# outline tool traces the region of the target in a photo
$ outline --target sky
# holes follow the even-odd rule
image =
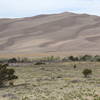
[[[27,17],[43,14],[52,14],[56,13],[69,12],[81,13],[85,13],[95,15],[99,15],[100,17],[100,0],[0,0],[0,18],[16,18]]]

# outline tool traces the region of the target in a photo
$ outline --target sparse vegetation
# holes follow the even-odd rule
[[[4,59],[0,59],[0,63],[31,63],[36,62],[34,63],[42,62],[46,63],[46,62],[50,63],[54,63],[57,62],[55,63],[64,62],[73,62],[71,61],[75,62],[79,61],[80,62],[86,61],[93,62],[100,62],[100,56],[98,55],[93,56],[91,55],[83,55],[81,56],[73,56],[61,57],[49,56],[45,57],[33,58],[35,59],[31,58],[19,58],[21,57],[16,58]]]
[[[6,82],[19,78],[15,75],[14,76],[15,70],[13,69],[9,69],[7,68],[8,64],[2,64],[4,65],[0,64],[0,87],[4,86]],[[10,85],[13,85],[12,81],[11,83],[10,81]]]
[[[26,67],[24,66],[14,67],[12,63],[11,66],[5,68],[8,69],[14,69],[15,72],[16,70],[16,75],[19,77],[17,81],[16,79],[16,83],[15,86],[12,87],[2,88],[0,91],[0,99],[5,100],[99,100],[100,98],[100,62],[84,61],[69,61],[68,58],[65,58],[64,59],[66,61],[61,61],[62,60],[60,57],[59,61],[61,62],[57,63],[58,59],[53,61],[53,63],[52,64],[50,59],[50,63],[46,62],[46,56],[45,58],[41,59],[43,58],[36,60],[35,58],[35,64],[33,60],[33,64],[32,66],[28,65]],[[12,86],[14,82],[10,81],[9,80],[9,84]],[[92,77],[86,78],[84,78],[83,75],[86,77],[87,77],[92,74]],[[82,57],[78,57],[79,60]],[[13,73],[13,70],[10,72]],[[54,56],[53,59],[55,58]],[[82,73],[84,72],[85,74]],[[5,86],[5,81],[4,84]],[[29,61],[28,59],[27,61]],[[93,75],[92,73],[93,71]],[[20,60],[21,62],[21,59]]]

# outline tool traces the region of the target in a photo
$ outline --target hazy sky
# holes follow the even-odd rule
[[[96,15],[100,15],[100,0],[0,0],[0,15],[1,19],[3,17],[21,17],[32,16],[40,14],[53,13],[57,13],[69,11],[79,13],[87,13]]]

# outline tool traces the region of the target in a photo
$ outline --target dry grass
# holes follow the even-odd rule
[[[100,63],[88,62],[83,62],[79,63],[79,62],[76,63],[77,67],[75,70],[73,67],[74,62],[70,62],[70,63],[49,64],[43,65],[36,65],[24,67],[13,67],[16,71],[16,73],[19,77],[18,81],[17,79],[14,87],[9,87],[1,88],[0,91],[0,100],[100,100]],[[82,74],[83,69],[86,69],[84,68],[88,68],[92,69],[93,73],[93,75],[89,78],[84,78]]]

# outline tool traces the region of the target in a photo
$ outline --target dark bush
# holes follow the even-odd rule
[[[14,69],[8,69],[7,66],[9,65],[5,64],[0,64],[0,87],[4,86],[5,84],[5,83],[18,78],[16,75],[13,74],[15,73]]]
[[[36,62],[35,65],[45,65],[45,63],[43,62]]]
[[[82,73],[83,73],[84,77],[87,77],[92,74],[92,70],[90,69],[84,69]]]
[[[77,67],[75,63],[73,67],[75,70]]]
[[[17,59],[16,58],[12,58],[8,60],[8,63],[17,63]]]
[[[78,57],[70,56],[67,58],[71,61],[79,61],[79,58]]]

